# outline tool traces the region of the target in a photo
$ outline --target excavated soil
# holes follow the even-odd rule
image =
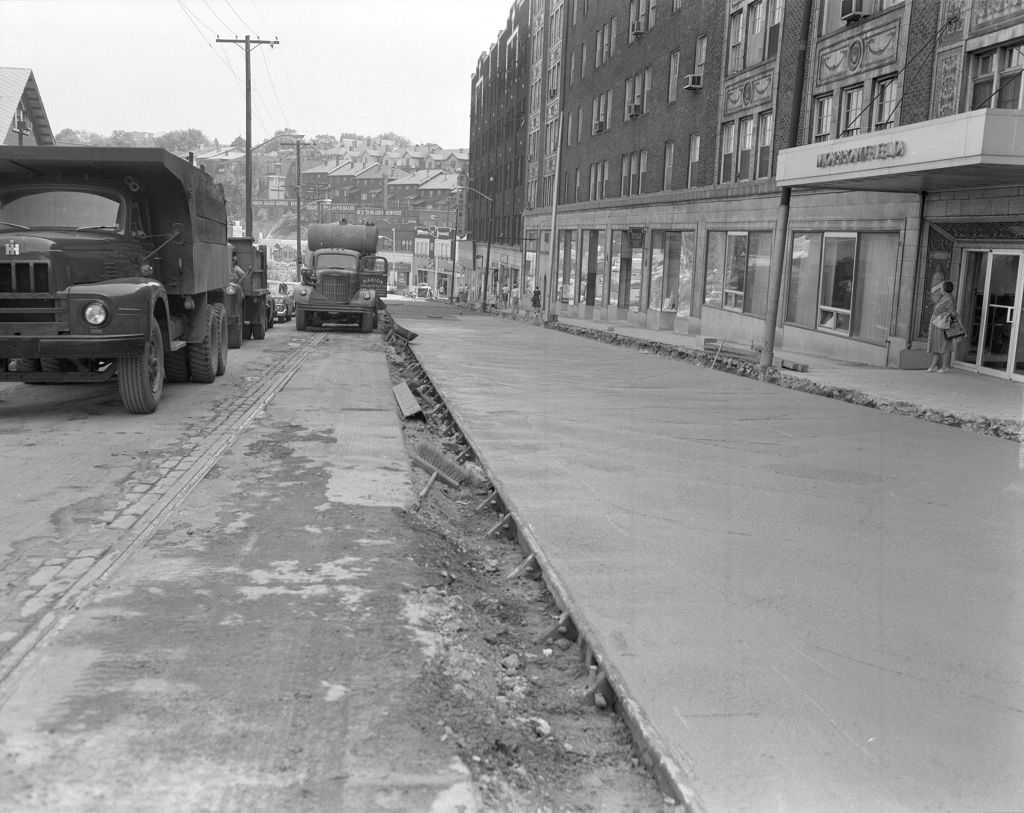
[[[469,481],[456,488],[437,479],[408,513],[409,522],[420,532],[419,563],[434,578],[423,600],[430,605],[436,636],[435,650],[423,675],[419,722],[424,729],[453,745],[471,772],[484,811],[658,811],[673,808],[639,758],[624,720],[615,713],[615,700],[604,685],[596,684],[572,625],[559,610],[535,567],[523,567],[527,555],[516,540],[514,527],[500,526],[501,500],[487,502],[491,491],[484,472],[473,462],[471,450],[441,403],[433,412],[434,400],[409,350],[400,341],[386,346],[393,383],[407,382],[427,413],[404,420],[405,441],[412,459],[422,443],[443,454],[446,462],[469,475]],[[414,466],[418,492],[428,485],[429,473]]]

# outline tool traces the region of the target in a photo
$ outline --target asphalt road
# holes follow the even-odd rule
[[[5,429],[5,488],[0,490],[0,577],[0,811],[329,810],[335,811],[475,809],[471,775],[454,748],[424,724],[418,674],[435,646],[428,586],[412,552],[412,533],[397,511],[411,496],[410,474],[380,335],[299,333],[281,324],[264,339],[230,351],[228,373],[214,383],[170,385],[155,415],[126,415],[114,387],[0,385],[0,424]]]
[[[501,318],[405,305],[394,308],[398,322],[419,334],[412,346],[517,517],[535,540],[564,599],[626,694],[634,700],[681,776],[694,803],[711,811],[1024,810],[1024,533],[1024,478],[1017,444],[781,388]]]

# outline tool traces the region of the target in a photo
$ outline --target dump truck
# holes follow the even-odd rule
[[[274,301],[270,294],[268,284],[266,247],[255,243],[251,237],[230,237],[229,241],[233,250],[233,272],[237,267],[241,272],[240,277],[232,280],[229,286],[230,295],[227,300],[228,336],[228,346],[233,349],[241,347],[243,339],[264,340],[267,330],[273,327],[275,322]],[[231,286],[238,287],[237,291],[231,290]]]
[[[325,327],[339,325],[356,325],[366,334],[377,326],[378,311],[385,307],[384,298],[387,294],[388,260],[375,254],[379,232],[374,225],[355,225],[342,222],[335,224],[311,224],[307,236],[309,263],[301,271],[302,283],[294,290],[296,330],[303,331],[310,327]]]
[[[0,379],[39,383],[95,382],[116,379],[122,402],[130,414],[154,413],[163,393],[165,380],[210,383],[226,370],[228,349],[226,305],[233,293],[229,287],[232,249],[227,237],[227,216],[223,190],[207,172],[164,150],[155,148],[0,146]]]

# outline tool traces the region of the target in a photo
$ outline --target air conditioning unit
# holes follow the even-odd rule
[[[684,76],[684,81],[683,83],[684,89],[688,89],[693,90],[702,88],[702,74],[692,74]]]
[[[847,22],[852,22],[858,20],[867,15],[865,8],[865,0],[842,0],[841,5],[841,18]]]
[[[603,132],[606,128],[605,120],[596,120],[593,125],[593,133],[596,134]]]
[[[639,116],[642,112],[640,103],[632,103],[627,106],[627,114],[629,118],[635,118]]]
[[[558,95],[558,90],[553,88],[549,90],[549,98],[555,99]]]
[[[634,37],[640,37],[645,31],[645,21],[637,19],[630,24],[630,34]]]

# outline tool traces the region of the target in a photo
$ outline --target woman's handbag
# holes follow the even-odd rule
[[[950,311],[943,311],[933,315],[931,322],[937,328],[945,330],[951,327],[953,315]]]
[[[949,325],[944,331],[944,335],[947,340],[955,340],[963,337],[966,333],[965,329],[959,318],[955,313],[951,313]]]

